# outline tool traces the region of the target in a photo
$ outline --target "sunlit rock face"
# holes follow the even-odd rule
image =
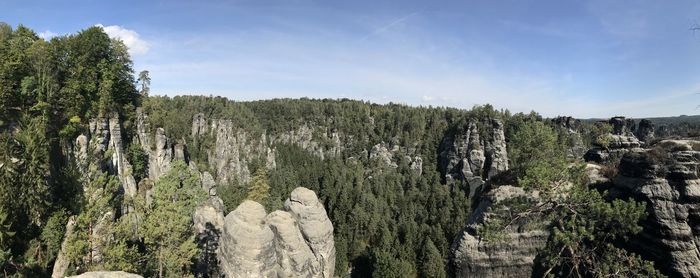
[[[219,244],[219,250],[218,254],[222,273],[227,277],[333,277],[335,264],[335,250],[333,236],[333,227],[323,206],[319,201],[314,192],[300,186],[292,192],[290,197],[285,203],[285,211],[277,210],[267,215],[263,206],[253,201],[245,201],[225,217],[223,231]]]

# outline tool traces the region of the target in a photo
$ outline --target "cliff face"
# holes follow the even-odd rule
[[[519,220],[508,228],[502,240],[486,241],[479,234],[479,230],[493,220],[495,209],[509,209],[500,207],[503,203],[516,198],[524,198],[535,200],[535,196],[527,193],[521,188],[509,186],[501,186],[483,195],[479,204],[468,220],[464,228],[455,239],[450,250],[450,267],[455,277],[531,277],[535,258],[537,254],[537,250],[545,245],[549,234],[542,229],[536,228],[540,223],[537,214],[529,218]]]
[[[253,201],[245,201],[226,217],[219,249],[221,270],[226,277],[333,277],[335,262],[335,250],[333,238],[333,227],[323,207],[318,200],[314,192],[302,187],[295,189],[285,203],[285,211],[276,211],[267,215],[263,206]]]
[[[643,231],[631,239],[630,249],[655,262],[656,266],[668,275],[678,277],[700,277],[700,180],[698,173],[700,162],[699,141],[683,140],[668,140],[659,142],[653,149],[627,153],[622,158],[619,167],[619,174],[614,178],[611,190],[614,196],[621,198],[630,197],[647,204],[648,218],[642,222]]]

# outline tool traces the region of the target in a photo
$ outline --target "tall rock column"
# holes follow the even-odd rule
[[[324,208],[313,191],[303,187],[299,187],[292,191],[290,198],[285,201],[285,209],[292,214],[299,224],[300,230],[323,270],[323,277],[333,277],[335,266],[335,250],[333,234],[334,229],[330,220],[328,217]]]
[[[488,179],[504,171],[508,170],[508,157],[506,144],[506,140],[504,132],[504,127],[501,121],[496,119],[492,119],[493,136],[492,140],[489,145],[488,158],[490,162],[490,166],[488,172]]]

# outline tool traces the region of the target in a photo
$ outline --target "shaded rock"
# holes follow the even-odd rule
[[[410,168],[411,169],[417,173],[419,175],[423,174],[422,173],[423,167],[423,159],[419,156],[415,156],[413,160],[411,161]]]
[[[654,129],[655,131],[654,125],[650,120],[646,119],[642,119],[639,123],[638,127],[635,133],[636,137],[640,140],[648,144],[652,142],[655,138],[654,133]]]
[[[195,234],[195,238],[200,251],[201,251],[195,264],[195,271],[200,274],[206,274],[206,277],[219,277],[219,266],[217,252],[219,248],[219,242],[225,222],[224,217],[224,205],[221,199],[215,196],[209,198],[208,201],[196,208],[193,217],[193,222]]]
[[[507,228],[505,238],[501,241],[484,241],[478,233],[479,228],[492,220],[494,209],[501,209],[498,205],[503,202],[515,198],[527,198],[531,200],[536,200],[536,196],[526,193],[522,188],[510,186],[501,186],[483,195],[477,207],[468,220],[464,228],[457,236],[450,249],[450,267],[455,277],[532,277],[534,262],[537,255],[537,250],[545,246],[549,234],[543,228],[542,218],[539,214],[526,218],[522,218]]]
[[[610,190],[611,196],[624,199],[631,198],[646,203],[648,217],[640,223],[644,230],[630,239],[629,249],[652,261],[663,273],[672,277],[700,277],[700,206],[700,179],[698,179],[698,170],[700,163],[700,152],[692,150],[692,145],[700,142],[689,140],[669,140],[659,142],[654,149],[634,151],[625,154],[621,159],[617,176],[613,180],[613,186]]]
[[[57,256],[54,264],[52,273],[51,278],[62,278],[70,266],[70,262],[67,257],[68,240],[73,233],[76,221],[75,216],[71,216],[68,221],[66,225],[66,230],[60,250]]]

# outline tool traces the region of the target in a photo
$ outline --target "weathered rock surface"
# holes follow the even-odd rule
[[[446,137],[439,147],[438,166],[446,184],[451,184],[455,181],[466,181],[469,185],[470,190],[469,195],[471,197],[475,196],[483,187],[485,180],[495,175],[508,169],[508,162],[505,138],[502,123],[496,119],[490,122],[493,133],[490,140],[485,142],[480,137],[476,122],[469,122],[463,132],[454,136]]]
[[[222,235],[219,245],[219,257],[222,273],[228,277],[333,277],[335,262],[335,250],[333,238],[333,227],[323,207],[313,191],[300,187],[293,191],[289,199],[285,203],[285,211],[275,211],[266,216],[263,206],[253,201],[245,201],[226,217]]]
[[[527,219],[521,219],[506,229],[505,238],[501,241],[484,241],[478,233],[478,229],[493,219],[493,210],[497,208],[500,203],[513,198],[528,198],[532,199],[536,197],[525,192],[522,188],[509,186],[501,186],[482,195],[478,206],[468,220],[465,227],[458,235],[452,244],[450,252],[450,266],[454,277],[531,277],[535,258],[537,254],[537,250],[545,245],[549,234],[542,229],[537,229],[539,218],[536,214]]]
[[[68,250],[67,251],[68,245],[68,239],[73,233],[75,225],[75,216],[71,217],[66,225],[66,230],[61,247],[54,264],[51,277],[54,278],[60,278],[64,277],[65,272],[67,271],[70,265],[70,261],[66,258]]]
[[[88,272],[75,276],[71,276],[71,278],[143,278],[143,276],[135,274],[125,272],[121,271],[97,271],[93,272]]]
[[[657,143],[654,149],[630,152],[622,157],[619,167],[619,174],[614,179],[611,194],[620,198],[630,197],[647,204],[648,218],[642,222],[643,232],[631,238],[630,249],[655,262],[655,266],[671,277],[700,277],[700,180],[698,173],[700,162],[700,152],[693,150],[693,146],[700,144],[698,141],[680,140],[668,140]]]
[[[335,266],[335,249],[333,235],[333,227],[331,222],[327,215],[325,210],[314,192],[306,188],[299,187],[294,190],[286,201],[284,206],[294,217],[297,221],[303,235],[323,270],[323,277],[333,277]]]
[[[203,274],[207,273],[207,277],[217,277],[219,273],[219,266],[217,252],[219,248],[219,241],[225,224],[224,215],[225,210],[222,200],[216,196],[212,196],[203,204],[196,208],[193,217],[193,222],[196,242],[201,251],[195,267],[197,273]]]
[[[276,277],[277,266],[274,239],[274,235],[271,229],[265,222],[266,213],[264,207],[258,203],[253,201],[245,201],[226,217],[222,235],[219,245],[219,254],[220,266],[222,273],[228,277]]]
[[[277,262],[280,266],[280,272],[277,276],[286,277],[311,277],[320,276],[322,270],[318,261],[310,248],[307,244],[295,218],[289,212],[283,211],[277,211],[270,213],[267,217],[267,222],[275,235],[275,245],[277,257]]]
[[[587,149],[585,145],[581,136],[581,129],[582,125],[581,121],[572,117],[568,116],[563,116],[552,119],[553,123],[561,128],[565,129],[568,133],[569,139],[572,144],[567,150],[567,159],[579,159],[586,153]]]
[[[636,137],[647,144],[652,143],[652,142],[655,138],[655,128],[653,124],[650,120],[644,119],[642,119],[639,123],[635,133]]]
[[[496,119],[492,119],[493,136],[493,140],[487,144],[487,155],[488,161],[490,165],[488,173],[488,179],[504,171],[508,170],[508,157],[506,143],[506,139],[504,133],[504,127],[501,121]]]
[[[584,154],[584,160],[588,162],[593,162],[601,164],[605,164],[614,163],[620,160],[625,153],[632,151],[637,151],[641,150],[642,142],[634,136],[635,124],[633,120],[622,117],[614,117],[608,121],[613,127],[612,133],[607,135],[608,146],[604,146],[596,145]]]

